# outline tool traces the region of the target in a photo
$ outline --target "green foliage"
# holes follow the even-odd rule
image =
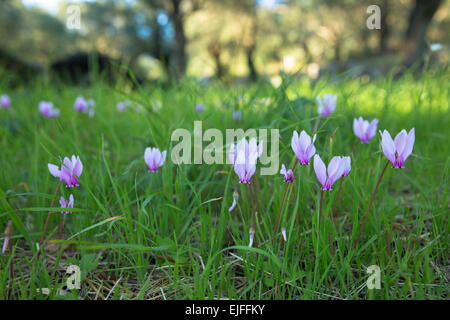
[[[0,227],[3,232],[8,221],[13,220],[12,261],[14,276],[10,275],[10,251],[0,257],[0,297],[12,299],[78,298],[83,299],[177,299],[186,298],[209,299],[444,299],[448,294],[446,267],[448,256],[449,231],[448,210],[449,137],[448,70],[424,73],[419,80],[407,74],[396,81],[389,77],[372,82],[342,78],[335,80],[292,80],[287,75],[279,89],[263,83],[247,87],[224,87],[219,84],[203,87],[188,81],[170,87],[146,86],[131,92],[124,86],[110,87],[99,80],[87,88],[69,87],[62,83],[37,82],[26,89],[10,91],[2,85],[0,91],[11,95],[12,111],[0,109]],[[317,116],[315,96],[326,92],[338,93],[338,110],[318,126],[316,149],[326,163],[333,155],[348,155],[355,140],[352,129],[353,117],[380,118],[379,127],[395,134],[403,128],[415,128],[416,140],[413,153],[402,170],[387,168],[359,244],[352,248],[362,217],[385,161],[378,134],[369,144],[356,144],[350,176],[345,179],[333,216],[338,223],[333,223],[331,216],[339,182],[325,194],[322,219],[319,227],[317,218],[320,190],[312,166],[296,168],[294,186],[282,213],[280,225],[287,229],[287,241],[283,242],[280,232],[273,239],[273,230],[284,187],[281,175],[261,176],[256,171],[258,212],[257,247],[248,248],[251,208],[247,185],[240,185],[230,165],[174,165],[170,159],[172,130],[183,127],[192,132],[194,120],[203,120],[203,130],[210,128],[280,128],[280,162],[293,166],[293,153],[289,145],[293,130],[312,132]],[[42,254],[37,257],[36,250],[58,181],[49,174],[46,163],[59,163],[61,157],[79,155],[85,165],[79,188],[62,188],[57,198],[74,193],[75,212],[64,216],[63,240],[58,240],[59,208],[55,208]],[[81,290],[60,296],[53,292],[48,296],[37,293],[37,288],[57,288],[67,280],[65,272],[68,263],[78,264],[83,272]],[[169,151],[166,163],[155,173],[149,173],[142,158],[147,145]],[[73,111],[73,102],[79,94],[96,100],[96,112],[93,118]],[[370,291],[366,288],[366,268],[373,263],[381,267],[382,289]],[[45,119],[38,114],[37,105],[40,100],[52,101],[62,111],[59,119]],[[127,99],[134,104],[122,114],[117,112],[116,103]],[[236,210],[228,212],[234,188],[240,195]],[[236,110],[244,112],[241,122],[234,122],[231,113]],[[203,103],[206,109],[200,115],[195,112],[195,103]]]

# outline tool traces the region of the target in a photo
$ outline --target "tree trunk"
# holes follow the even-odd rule
[[[388,49],[388,48],[387,44],[390,32],[388,22],[387,24],[387,19],[390,8],[389,7],[389,0],[383,0],[382,2],[381,15],[381,23],[380,28],[381,26],[379,41],[379,52],[381,53],[385,53]]]
[[[225,74],[223,65],[221,61],[221,56],[222,48],[219,42],[217,41],[212,41],[208,46],[208,50],[210,54],[214,61],[215,65],[216,73],[216,77],[219,79],[223,78],[224,74]]]
[[[153,26],[154,29],[153,44],[152,43],[154,57],[159,60],[164,70],[164,71],[169,78],[172,76],[170,69],[170,56],[168,51],[165,47],[163,41],[162,33],[162,29],[160,25],[157,21],[154,21]]]
[[[253,82],[257,80],[258,75],[254,64],[254,54],[255,46],[253,45],[245,48],[246,55],[248,68],[249,70],[249,80]]]
[[[186,66],[187,62],[186,53],[185,46],[186,48],[186,39],[184,27],[184,17],[180,7],[182,0],[172,0],[173,11],[171,12],[171,16],[174,28],[175,33],[174,54],[174,59],[173,70],[176,77],[180,78],[184,76],[186,71]]]
[[[442,0],[416,0],[415,5],[412,10],[409,17],[409,24],[405,35],[406,49],[406,59],[404,60],[404,64],[409,67],[417,61],[420,61],[423,57],[426,50],[426,43],[425,38],[427,31],[432,19],[442,2]]]

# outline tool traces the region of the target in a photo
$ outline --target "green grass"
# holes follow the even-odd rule
[[[316,81],[286,79],[278,89],[265,84],[228,88],[216,83],[203,87],[189,81],[168,87],[153,85],[132,90],[125,83],[111,87],[98,80],[88,87],[76,87],[44,80],[12,91],[0,82],[0,92],[10,93],[14,113],[0,109],[0,227],[3,232],[9,220],[13,222],[12,251],[0,256],[0,299],[370,299],[448,299],[449,214],[448,191],[450,118],[449,113],[449,74],[447,68],[423,74],[418,80],[408,74],[397,80],[387,77],[370,83],[342,78]],[[281,175],[261,176],[256,171],[258,209],[257,248],[248,248],[252,212],[247,185],[240,185],[229,164],[173,165],[169,156],[174,143],[169,140],[175,128],[193,129],[194,120],[203,120],[203,132],[208,128],[218,128],[224,133],[226,128],[280,128],[280,163],[294,164],[290,143],[293,130],[312,132],[317,117],[315,96],[326,92],[338,93],[338,108],[326,121],[320,120],[315,147],[326,164],[332,156],[349,154],[355,140],[352,128],[353,117],[379,118],[378,129],[387,129],[393,136],[402,129],[415,128],[416,140],[413,153],[401,169],[388,168],[382,181],[358,246],[353,245],[370,198],[386,159],[381,151],[379,134],[368,144],[356,145],[350,176],[343,181],[342,201],[338,201],[334,214],[339,222],[337,229],[330,216],[340,180],[330,192],[325,192],[320,227],[317,222],[320,190],[312,165],[296,167],[293,193],[284,207],[280,225],[287,229],[287,241],[283,242],[280,232],[273,240],[273,231],[284,188]],[[79,188],[61,188],[57,198],[74,193],[76,210],[65,218],[63,241],[58,241],[59,205],[57,200],[42,253],[39,257],[36,250],[58,181],[48,173],[47,163],[59,163],[61,157],[79,155],[84,165]],[[147,145],[168,150],[168,160],[157,173],[148,172],[142,156]],[[81,267],[82,286],[64,296],[59,295],[59,289],[67,280],[65,271],[70,262]],[[94,118],[73,111],[73,102],[79,94],[97,101]],[[40,100],[52,101],[62,111],[59,119],[45,119],[38,114],[37,105]],[[381,290],[368,290],[366,267],[377,264],[381,269]],[[137,109],[118,114],[115,103],[127,99],[133,101]],[[228,212],[235,188],[239,193],[238,207],[232,213]],[[232,110],[242,110],[241,122],[232,121]],[[194,112],[195,103],[204,103],[205,111],[199,115]],[[51,288],[49,295],[38,293],[37,288]],[[329,234],[335,243],[330,251]],[[163,108],[152,108],[160,100]]]

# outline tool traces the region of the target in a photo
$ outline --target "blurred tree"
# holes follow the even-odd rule
[[[8,51],[14,54],[18,58],[33,64],[37,64],[46,65],[53,58],[66,54],[74,45],[74,38],[72,34],[68,34],[64,25],[61,20],[40,9],[36,8],[26,9],[21,0],[6,0],[0,2],[0,38],[2,42],[0,45]],[[53,40],[58,38],[58,42]]]
[[[390,33],[390,26],[388,23],[388,16],[390,11],[389,0],[382,0],[380,8],[381,8],[381,26],[379,38],[378,52],[382,54],[388,51],[388,40]]]
[[[257,44],[258,30],[258,25],[260,22],[258,19],[258,0],[209,0],[222,11],[226,10],[230,10],[236,14],[235,18],[232,22],[236,24],[244,24],[243,28],[239,29],[244,32],[240,35],[237,36],[241,38],[238,41],[241,45],[244,52],[248,71],[249,80],[254,81],[258,78],[258,73],[255,64],[255,53]],[[237,16],[245,18],[238,22]]]
[[[173,53],[170,62],[172,74],[177,78],[184,76],[186,72],[187,62],[186,48],[187,40],[185,32],[185,22],[187,17],[199,9],[205,0],[145,0],[149,7],[158,11],[162,11],[163,14],[167,14],[170,19],[174,32],[174,37],[172,45],[172,49]]]
[[[425,39],[429,26],[436,12],[442,3],[442,0],[415,0],[415,3],[410,13],[408,23],[408,27],[405,34],[406,50],[406,58],[404,62],[407,66],[411,66],[414,62],[419,61],[423,57],[427,47]]]

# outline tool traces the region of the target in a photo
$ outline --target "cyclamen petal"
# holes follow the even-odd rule
[[[251,227],[249,231],[249,248],[251,248],[253,244],[254,240],[255,230]]]
[[[126,110],[127,106],[128,105],[124,102],[118,102],[116,106],[118,112],[124,112]]]
[[[327,170],[324,164],[319,155],[314,155],[314,168],[317,178],[322,186],[322,190],[331,190],[332,186],[343,174],[345,165],[341,157],[337,156],[333,157],[330,162]]]
[[[324,94],[323,96],[323,100],[318,96],[316,97],[316,101],[318,105],[318,111],[319,115],[326,117],[328,116],[335,111],[336,105],[337,95],[328,94]]]
[[[398,155],[398,159],[400,163],[401,162],[403,168],[403,164],[409,156],[412,153],[415,140],[415,131],[413,127],[408,134],[406,139],[406,143],[404,148],[402,152]]]
[[[228,157],[234,168],[235,173],[237,174],[241,183],[250,183],[250,180],[256,170],[256,164],[257,160],[262,153],[263,149],[262,139],[258,145],[255,138],[250,139],[250,143],[244,138],[238,142],[236,146],[232,145],[230,147],[230,151]]]
[[[399,132],[393,141],[388,131],[384,130],[382,134],[380,130],[380,134],[382,138],[381,144],[383,152],[388,160],[392,163],[392,168],[404,168],[404,163],[411,153],[412,153],[415,140],[415,131],[413,127],[408,134],[404,129]]]
[[[83,169],[83,166],[79,157],[78,156],[75,160],[73,157],[72,162],[73,173],[79,177],[82,173]]]
[[[406,145],[407,134],[406,130],[402,129],[400,133],[398,133],[394,140],[394,144],[396,152],[400,155],[403,151]]]
[[[343,166],[343,172],[342,176],[348,176],[350,171],[351,171],[351,158],[348,156],[346,156],[342,158]]]
[[[394,142],[391,137],[391,136],[387,130],[385,130],[382,134],[380,130],[380,134],[382,137],[382,139],[381,143],[383,152],[390,162],[394,165],[396,157],[395,153],[396,153]]]
[[[369,141],[375,136],[377,128],[378,122],[379,122],[377,118],[373,119],[369,125],[366,132],[366,140]]]
[[[5,94],[0,96],[0,106],[5,109],[10,107],[11,101],[8,95]]]
[[[61,176],[61,172],[56,165],[50,164],[49,162],[48,167],[48,168],[51,174],[55,177],[60,178]]]
[[[301,132],[299,137],[298,132],[294,130],[292,139],[291,140],[291,145],[292,149],[301,165],[308,165],[311,158],[315,153],[316,150],[314,146],[314,142],[316,138],[315,134],[311,143],[311,137],[304,131]]]
[[[195,107],[195,111],[198,113],[202,113],[204,109],[204,108],[203,104],[197,104]]]
[[[368,143],[374,136],[377,128],[378,120],[379,119],[373,119],[371,123],[370,123],[366,120],[365,120],[361,117],[360,116],[357,120],[355,117],[353,124],[353,130],[356,136],[360,139],[362,143]]]
[[[239,195],[237,191],[234,191],[233,194],[233,201],[231,207],[229,208],[229,212],[233,211],[237,204],[237,201],[239,197]]]
[[[154,172],[158,170],[158,168],[162,166],[164,164],[166,157],[167,151],[165,150],[161,153],[159,149],[157,148],[153,148],[147,147],[144,154],[144,159],[150,172]]]
[[[60,201],[61,208],[73,208],[74,204],[74,198],[72,194],[70,194],[69,199],[70,200],[66,200],[62,197],[61,196],[59,203]],[[70,211],[62,211],[61,214],[68,214],[73,213]]]
[[[282,169],[281,167],[280,174],[282,174],[284,177],[284,181],[287,182],[292,182],[294,181],[294,177],[292,169],[286,170],[286,168],[284,164],[282,164]]]
[[[331,190],[333,184],[341,177],[342,177],[344,169],[344,165],[342,161],[342,157],[336,156],[331,159],[327,171],[328,175],[326,183],[326,190]]]
[[[241,120],[242,116],[242,112],[240,111],[234,111],[232,115],[233,120],[237,121]]]
[[[80,158],[73,155],[72,157],[72,161],[65,157],[60,170],[56,165],[48,164],[48,168],[51,174],[55,177],[60,178],[60,181],[64,181],[66,183],[66,187],[73,187],[78,186],[78,179],[81,175],[83,168]]]
[[[74,106],[74,110],[78,112],[87,112],[89,108],[88,103],[82,96],[78,96],[75,101]]]
[[[326,169],[325,165],[322,160],[318,154],[317,153],[314,157],[314,169],[318,180],[321,184],[323,186],[325,185],[327,177],[326,173]]]

